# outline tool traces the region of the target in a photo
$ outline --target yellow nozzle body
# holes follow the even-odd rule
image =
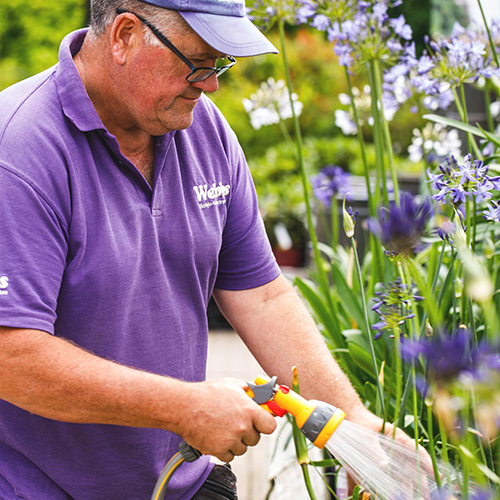
[[[304,434],[313,444],[319,448],[323,448],[330,437],[345,417],[345,413],[341,410],[327,403],[311,400],[307,400],[285,386],[280,386],[274,389],[274,395],[273,400],[275,404],[295,417],[297,425]],[[270,381],[258,376],[255,382],[258,385],[268,384]]]

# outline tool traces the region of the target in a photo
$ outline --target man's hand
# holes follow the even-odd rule
[[[244,454],[249,446],[254,446],[259,442],[261,433],[270,434],[276,429],[276,423],[273,417],[266,411],[258,406],[244,391],[248,388],[246,384],[236,379],[225,378],[186,385],[186,397],[183,403],[183,417],[179,422],[179,428],[175,431],[183,437],[186,442],[203,453],[214,456],[225,462],[230,462],[235,456]]]

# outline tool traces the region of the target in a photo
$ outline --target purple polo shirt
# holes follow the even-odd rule
[[[280,273],[266,238],[251,177],[237,139],[213,103],[206,96],[196,105],[192,127],[156,138],[154,189],[121,153],[117,140],[105,130],[84,88],[72,58],[82,45],[85,29],[66,36],[61,45],[58,65],[0,93],[0,325],[40,330],[68,339],[100,356],[131,366],[188,381],[201,381],[205,379],[207,347],[207,305],[214,287],[232,290],[247,289],[268,283]],[[0,499],[5,500],[148,500],[162,467],[177,450],[180,437],[162,430],[102,425],[64,423],[33,415],[8,403],[0,401]],[[185,463],[173,477],[168,499],[190,499],[211,470],[206,456],[191,464]]]

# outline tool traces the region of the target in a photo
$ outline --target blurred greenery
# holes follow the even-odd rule
[[[59,0],[54,2],[45,0],[1,0],[0,5],[0,90],[18,81],[41,71],[57,63],[58,49],[61,40],[68,33],[85,25],[87,6],[87,0]]]

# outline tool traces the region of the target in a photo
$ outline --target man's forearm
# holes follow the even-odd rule
[[[98,357],[67,341],[36,330],[0,328],[0,398],[28,411],[49,418],[68,422],[110,424],[134,427],[154,427],[174,432],[203,453],[213,455],[224,461],[230,461],[234,456],[243,454],[249,446],[257,444],[260,433],[271,433],[275,427],[274,419],[245,394],[243,382],[233,379],[223,379],[197,383],[191,383],[130,368]]]
[[[259,289],[232,292],[217,290],[217,300],[237,331],[266,372],[271,375],[277,375],[280,383],[291,384],[292,366],[297,366],[301,391],[307,399],[316,399],[326,401],[343,409],[347,415],[364,411],[364,407],[348,379],[334,360],[310,315],[295,291],[283,276]]]
[[[64,340],[40,331],[0,328],[0,397],[26,410],[48,418],[79,423],[108,423],[131,426],[152,427],[175,427],[176,421],[168,422],[165,407],[173,408],[178,400],[176,393],[181,391],[181,382],[123,366],[96,356]]]

